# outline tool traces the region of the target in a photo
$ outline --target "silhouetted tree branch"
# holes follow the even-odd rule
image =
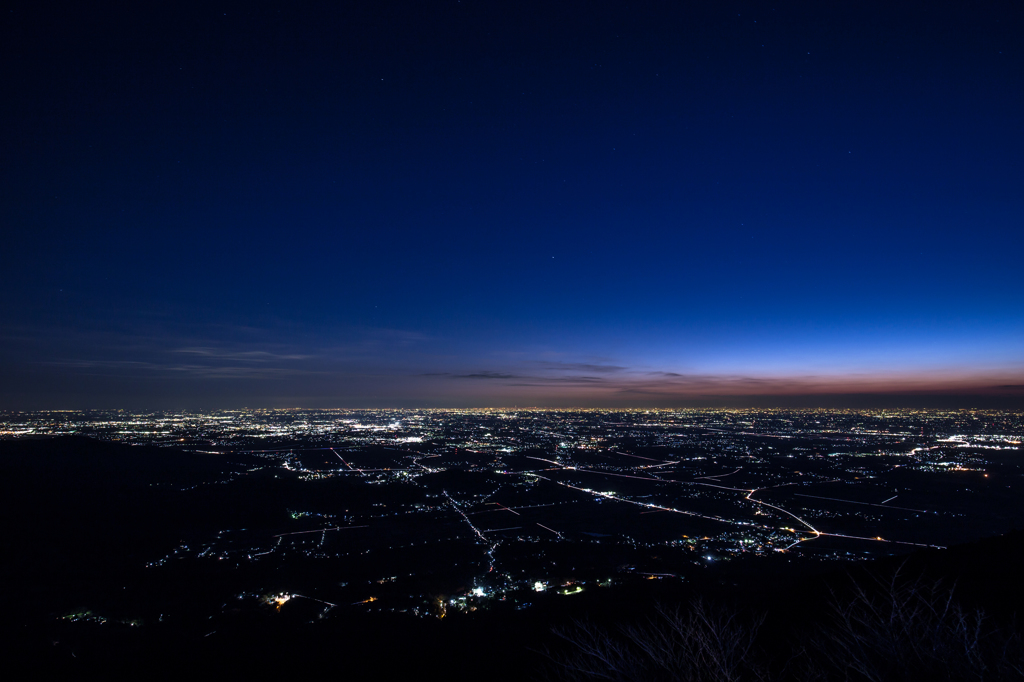
[[[576,623],[574,627],[554,630],[556,634],[571,645],[570,650],[549,656],[555,664],[558,678],[566,680],[607,680],[617,682],[652,682],[675,680],[690,682],[738,682],[767,679],[752,648],[763,616],[742,624],[736,613],[710,606],[698,599],[687,610],[659,605],[654,616],[644,623],[620,627],[617,631],[609,631],[587,623]]]
[[[907,580],[898,570],[889,578],[873,578],[865,584],[854,581],[846,591],[833,591],[826,610],[809,633],[792,633],[793,648],[775,647],[770,676],[768,658],[756,644],[764,616],[742,620],[738,613],[697,600],[688,609],[660,606],[648,621],[609,630],[586,622],[554,631],[568,646],[556,652],[546,652],[553,665],[554,679],[575,681],[604,680],[611,682],[738,682],[768,680],[871,682],[910,681],[983,681],[1024,680],[1024,649],[1018,627],[996,627],[981,610],[966,610],[954,600],[954,590],[937,581]]]
[[[940,581],[906,580],[898,570],[890,579],[874,578],[874,585],[854,584],[845,597],[833,592],[830,608],[831,623],[816,635],[806,660],[809,664],[804,672],[805,679],[883,682],[890,680],[991,680],[1022,679],[1021,637],[1015,629],[1005,630],[992,625],[981,610],[967,611],[954,601],[954,589],[945,587]]]

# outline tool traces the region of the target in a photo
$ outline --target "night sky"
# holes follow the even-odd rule
[[[0,407],[4,409],[451,406],[1024,406],[1024,14],[1017,3],[506,2],[446,0],[408,3],[10,3],[2,10],[0,94]]]

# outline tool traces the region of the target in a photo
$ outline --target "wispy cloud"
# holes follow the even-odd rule
[[[997,384],[982,377],[935,373],[912,373],[897,375],[891,373],[827,375],[811,373],[787,376],[768,376],[738,373],[684,373],[668,371],[632,371],[624,368],[598,373],[577,373],[560,370],[586,367],[589,363],[557,363],[558,371],[549,371],[540,363],[528,362],[524,365],[539,371],[518,371],[514,368],[482,370],[462,373],[440,372],[420,376],[450,380],[436,388],[439,394],[463,396],[465,400],[506,400],[539,404],[615,405],[644,404],[658,405],[707,404],[733,400],[789,398],[813,400],[813,396],[864,395],[930,395],[944,393],[1008,395],[1024,391],[1024,384]],[[486,379],[481,383],[449,381],[453,379]]]
[[[549,370],[558,371],[592,372],[599,373],[616,373],[625,371],[629,368],[621,366],[606,364],[579,363],[539,360],[532,363],[540,368]]]
[[[211,347],[192,347],[186,348],[171,349],[171,353],[187,354],[211,358],[255,362],[269,362],[277,360],[306,360],[317,356],[304,354],[289,354],[275,353],[263,350],[240,351]]]
[[[578,376],[566,376],[564,377],[531,377],[524,381],[518,382],[510,385],[514,386],[561,387],[575,385],[605,385],[609,383],[604,377]]]
[[[315,370],[290,367],[281,367],[242,365],[165,363],[133,360],[57,360],[42,362],[38,364],[66,370],[76,370],[80,374],[96,374],[142,376],[162,375],[169,376],[189,376],[197,378],[219,378],[224,379],[299,376],[320,373]]]

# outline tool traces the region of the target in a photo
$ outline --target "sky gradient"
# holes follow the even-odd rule
[[[1024,407],[1024,22],[1013,4],[805,3],[452,3],[365,3],[363,8],[253,3],[112,5],[99,9],[24,4],[9,13],[0,38],[3,59],[0,291],[0,409],[445,406],[887,405]]]

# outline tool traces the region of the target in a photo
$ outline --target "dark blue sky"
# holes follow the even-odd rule
[[[1024,405],[1024,20],[1014,3],[510,3],[465,1],[405,3],[203,3],[133,3],[76,8],[34,3],[13,6],[2,23],[0,315],[0,408],[323,406],[814,404]]]

